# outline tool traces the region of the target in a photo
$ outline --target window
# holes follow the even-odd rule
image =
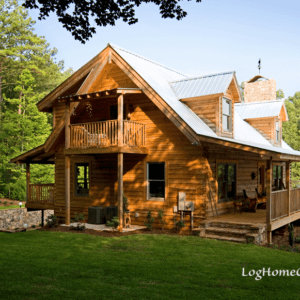
[[[229,163],[228,164],[224,163],[219,163],[218,166],[218,203],[221,203],[231,201],[235,198],[236,194],[236,164],[232,163],[233,164]]]
[[[88,196],[89,194],[89,164],[87,163],[76,163],[75,166],[75,192],[76,196]]]
[[[283,188],[283,178],[282,173],[283,175],[283,170],[282,166],[276,165],[274,166],[273,167],[273,182],[272,189],[273,191],[282,190]]]
[[[147,199],[150,200],[164,200],[165,198],[165,164],[163,161],[162,163],[158,162],[151,162],[147,163]]]
[[[276,121],[276,129],[275,136],[277,144],[279,141],[280,143],[280,132],[279,121]]]
[[[228,131],[231,132],[232,130],[232,107],[231,100],[224,98],[223,97],[222,110],[222,126],[224,131]]]

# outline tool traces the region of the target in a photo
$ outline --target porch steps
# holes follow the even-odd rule
[[[264,242],[266,237],[266,230],[265,226],[260,225],[256,225],[244,223],[220,222],[206,220],[200,223],[198,228],[193,228],[193,233],[198,236],[213,239],[235,242],[244,243],[253,243],[260,244]]]

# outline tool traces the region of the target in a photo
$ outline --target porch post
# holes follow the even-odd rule
[[[70,157],[67,155],[65,155],[65,223],[66,225],[70,225]],[[67,102],[65,108],[66,115],[65,124],[65,149],[68,149],[70,146],[70,129],[69,131],[70,125],[70,102]]]
[[[290,161],[287,161],[286,164],[286,182],[287,196],[288,200],[287,211],[287,215],[290,216],[290,199],[291,201],[290,196],[290,178],[291,180],[290,172],[291,168],[290,170]]]
[[[271,203],[272,183],[272,157],[267,161],[266,178],[266,195],[267,199],[266,208],[266,213],[267,233],[267,239],[269,244],[273,243],[272,242],[272,235],[271,226],[271,212],[272,208],[271,207],[272,203]]]
[[[119,224],[119,231],[122,232],[123,228],[123,153],[118,153],[118,196],[118,218],[120,223]]]
[[[118,146],[121,147],[123,146],[123,94],[121,94],[118,98]]]
[[[26,163],[26,197],[27,202],[30,202],[30,163]]]

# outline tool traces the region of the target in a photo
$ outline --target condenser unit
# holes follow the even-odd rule
[[[106,222],[106,211],[105,207],[95,206],[88,208],[88,223],[91,224],[105,224]]]

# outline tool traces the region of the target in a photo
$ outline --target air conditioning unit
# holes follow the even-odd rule
[[[88,223],[91,224],[105,224],[106,222],[106,209],[107,208],[98,206],[88,207]]]
[[[114,216],[118,216],[118,206],[109,206],[107,207],[106,208],[106,221],[111,221]]]

